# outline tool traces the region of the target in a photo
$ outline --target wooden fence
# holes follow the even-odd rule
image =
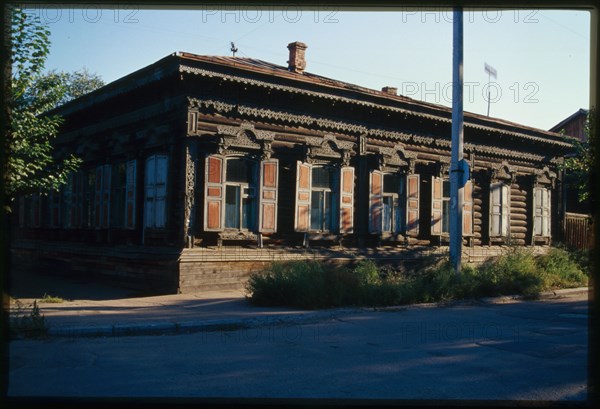
[[[592,220],[591,215],[572,213],[566,213],[564,236],[564,244],[570,247],[582,249],[590,249],[593,247],[594,239]]]

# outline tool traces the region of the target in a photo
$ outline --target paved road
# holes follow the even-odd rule
[[[114,397],[201,397],[381,399],[476,399],[525,400],[582,400],[586,398],[587,332],[587,301],[585,296],[546,301],[422,308],[401,308],[382,311],[362,310],[346,310],[318,322],[289,325],[269,324],[265,326],[177,335],[96,338],[56,338],[43,341],[23,340],[12,341],[10,347],[9,396]]]

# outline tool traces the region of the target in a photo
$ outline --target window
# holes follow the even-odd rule
[[[155,155],[150,157],[146,160],[145,175],[145,195],[144,226],[148,228],[164,228],[166,225],[166,204],[167,182],[167,157],[164,155]]]
[[[400,186],[400,175],[386,173],[383,176],[383,208],[382,215],[383,223],[382,230],[385,232],[393,233],[400,230],[400,226],[402,226],[402,213],[399,204],[398,195],[401,190],[402,186]]]
[[[371,172],[370,181],[370,233],[377,233],[406,234],[413,236],[418,235],[419,204],[419,174],[384,173],[375,170]]]
[[[443,180],[442,207],[442,233],[449,233],[450,206],[450,180]]]
[[[111,165],[103,165],[96,168],[94,183],[94,227],[99,228],[109,228],[110,206]]]
[[[295,231],[302,232],[320,232],[351,233],[353,229],[353,213],[354,167],[342,167],[337,169],[331,166],[321,165],[314,165],[297,161],[295,217],[294,223]]]
[[[95,215],[94,197],[95,193],[96,179],[96,170],[92,169],[84,174],[84,190],[82,207],[83,219],[82,221],[83,227],[87,227],[90,228],[94,227]]]
[[[445,235],[449,234],[450,228],[450,181],[439,177],[432,177],[431,225],[431,235]],[[467,180],[463,188],[463,211],[462,230],[463,236],[473,236],[473,184],[471,180]]]
[[[40,192],[32,194],[31,199],[31,212],[29,215],[29,222],[32,227],[41,227],[41,222],[42,202]]]
[[[509,193],[508,186],[503,183],[493,183],[490,187],[490,237],[507,237],[509,234]]]
[[[135,228],[136,199],[136,188],[137,166],[136,168],[137,163],[136,160],[131,160],[126,163],[126,175],[125,198],[125,227],[129,229]]]
[[[334,208],[332,200],[332,188],[334,184],[334,172],[330,167],[316,166],[312,168],[311,206],[310,211],[310,229],[314,231],[333,231],[333,212]]]
[[[550,201],[551,197],[551,193],[549,189],[541,187],[536,187],[534,190],[534,235],[539,236],[550,237],[551,233],[551,215],[550,213],[551,205]]]
[[[250,230],[255,230],[256,210],[256,162],[245,158],[229,158],[226,162],[225,204],[225,228],[231,229]]]
[[[61,196],[59,191],[51,191],[48,196],[48,201],[50,213],[49,216],[49,221],[50,227],[56,228],[60,226],[60,214]]]
[[[111,202],[111,226],[119,228],[135,228],[135,189],[136,167],[136,160],[124,162],[114,165],[113,168]]]
[[[227,158],[220,155],[210,155],[206,157],[205,168],[205,190],[204,231],[242,230],[263,232],[267,233],[276,231],[277,215],[278,159],[266,159],[260,162],[244,157],[234,156]]]
[[[64,228],[77,228],[82,226],[83,179],[83,173],[79,172],[68,176],[67,182],[62,191],[63,196],[62,217]]]
[[[119,163],[112,166],[111,195],[111,227],[122,228],[125,226],[125,199],[126,177],[126,163]]]

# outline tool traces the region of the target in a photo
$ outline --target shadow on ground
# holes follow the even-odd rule
[[[107,280],[96,277],[88,277],[81,275],[41,272],[23,269],[12,269],[10,275],[10,281],[8,285],[8,293],[12,298],[21,299],[41,299],[46,294],[50,296],[59,297],[65,300],[108,300],[156,295],[114,285]]]

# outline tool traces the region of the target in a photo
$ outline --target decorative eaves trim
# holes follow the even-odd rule
[[[250,107],[225,103],[221,101],[207,100],[201,100],[194,98],[189,98],[190,107],[205,108],[210,108],[220,113],[229,113],[236,110],[241,114],[260,118],[304,125],[317,125],[323,129],[346,132],[354,132],[366,136],[372,136],[407,142],[412,142],[417,145],[435,145],[450,149],[451,142],[447,140],[379,129],[370,129],[364,126],[349,124],[342,122],[316,118],[306,115],[298,115],[290,113]],[[464,150],[476,153],[481,153],[497,157],[516,158],[532,161],[543,161],[547,156],[537,154],[525,153],[493,146],[477,145],[470,143],[464,143]]]
[[[433,120],[450,124],[452,119],[440,116],[418,112],[411,110],[355,99],[340,96],[322,92],[312,91],[295,87],[277,84],[218,72],[185,65],[179,65],[179,72],[188,73],[203,76],[221,78],[226,81],[232,81],[244,84],[271,89],[275,89],[291,93],[307,95],[319,98],[345,102],[346,103],[365,106],[373,108],[395,112]],[[464,126],[470,128],[492,132],[548,144],[554,144],[568,148],[572,146],[571,143],[540,137],[529,135],[523,133],[504,130],[468,122],[468,118],[465,118]]]

